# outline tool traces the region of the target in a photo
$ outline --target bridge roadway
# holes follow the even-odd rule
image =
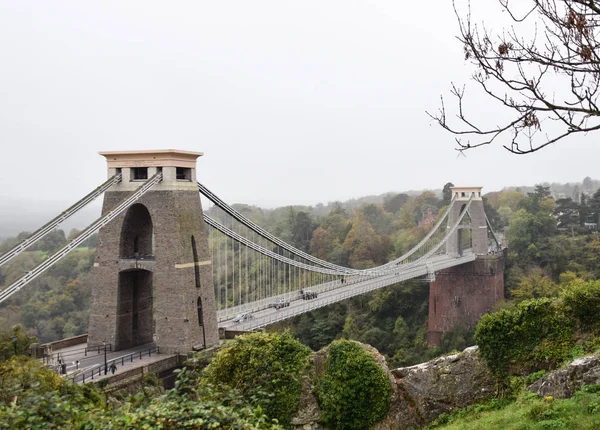
[[[76,345],[58,350],[53,350],[51,362],[47,363],[58,371],[58,358],[67,365],[67,378],[70,379],[81,373],[87,373],[86,381],[90,379],[89,371],[93,370],[104,369],[104,351],[102,346],[98,349],[92,348],[85,352],[86,343]],[[156,351],[154,342],[122,350],[112,352],[107,349],[106,356],[106,361],[109,367],[114,362],[117,368],[116,373],[120,373],[124,371],[164,359],[171,356],[167,354],[160,354],[153,352],[149,355],[148,350]],[[77,382],[83,382],[78,379]]]
[[[317,298],[303,301],[297,291],[292,299],[289,306],[278,309],[268,306],[278,298],[289,298],[289,294],[278,295],[268,299],[229,308],[218,312],[219,327],[232,330],[248,331],[269,325],[343,300],[400,282],[419,277],[438,271],[470,262],[476,260],[476,255],[466,249],[461,257],[454,257],[445,254],[434,256],[421,264],[413,266],[407,265],[398,267],[398,272],[387,275],[359,280],[350,277],[347,283],[341,284],[339,280],[329,282],[308,288],[319,293]],[[234,316],[242,312],[251,312],[253,317],[247,321],[239,323],[233,321]]]

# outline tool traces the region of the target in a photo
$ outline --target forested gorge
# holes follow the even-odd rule
[[[504,233],[509,246],[506,276],[506,296],[514,301],[557,295],[562,285],[576,278],[592,280],[600,276],[600,263],[597,259],[600,243],[594,228],[600,209],[600,192],[596,191],[598,183],[587,177],[581,184],[567,185],[554,184],[488,193],[484,201],[486,212],[495,230]],[[312,255],[338,264],[360,269],[382,264],[412,248],[421,239],[450,202],[450,182],[440,192],[394,193],[311,207],[295,206],[267,210],[245,205],[235,205],[236,209],[277,236]],[[445,336],[440,350],[428,349],[426,342],[428,303],[428,284],[421,280],[413,280],[344,301],[268,328],[278,331],[287,328],[306,345],[317,350],[342,337],[371,344],[384,354],[392,366],[408,365],[423,361],[442,352],[462,348],[473,343],[473,329],[459,328]],[[95,236],[9,300],[0,310],[0,330],[9,331],[16,325],[42,342],[86,333],[91,286],[88,273],[92,265],[95,249]],[[0,269],[0,289],[13,282],[78,233],[75,229],[67,235],[61,230],[56,230],[30,249]],[[29,234],[24,232],[13,238],[9,238],[0,244],[1,255]]]

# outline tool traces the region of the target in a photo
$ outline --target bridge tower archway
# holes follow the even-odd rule
[[[115,347],[117,350],[130,348],[138,345],[142,345],[153,341],[153,274],[151,271],[140,269],[121,271],[119,277],[117,308],[117,321]]]
[[[137,258],[152,257],[154,253],[154,236],[152,219],[148,210],[143,204],[137,203],[128,208],[123,221],[120,238],[120,258],[128,259],[129,258]]]

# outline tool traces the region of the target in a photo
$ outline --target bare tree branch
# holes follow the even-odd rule
[[[572,135],[600,130],[600,111],[598,105],[600,94],[600,7],[594,0],[529,0],[530,4],[521,15],[515,12],[509,0],[496,0],[514,23],[501,34],[495,35],[482,24],[478,26],[472,22],[470,3],[464,16],[458,12],[456,0],[452,2],[459,26],[458,40],[462,43],[466,60],[475,68],[472,77],[493,106],[497,106],[499,115],[506,115],[508,119],[499,124],[487,125],[467,114],[465,97],[466,87],[452,84],[450,93],[456,101],[456,114],[449,117],[442,97],[440,110],[436,114],[426,113],[444,129],[456,135],[457,150],[461,152],[503,140],[508,140],[502,146],[512,153],[519,154],[533,153]],[[518,31],[522,26],[529,35],[534,28],[533,35],[523,36]]]

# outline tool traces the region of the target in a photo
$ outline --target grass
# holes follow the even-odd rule
[[[442,416],[428,428],[443,430],[483,430],[491,429],[514,430],[536,430],[559,429],[579,430],[588,429],[600,429],[600,385],[591,385],[585,387],[570,399],[558,400],[551,397],[539,398],[536,394],[529,392],[522,393],[514,402],[500,402],[496,400],[486,404],[472,406],[468,408],[456,411],[452,414]]]

